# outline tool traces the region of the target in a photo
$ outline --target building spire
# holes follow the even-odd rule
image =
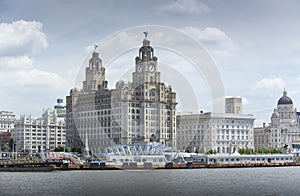
[[[145,40],[146,39],[148,35],[148,31],[144,31],[146,32],[143,32],[145,36]]]
[[[287,96],[287,92],[285,88],[284,87],[283,96]]]
[[[150,45],[150,41],[147,39],[148,33],[148,31],[144,31],[146,32],[143,32],[145,36],[143,42],[143,46],[149,46]]]
[[[95,52],[98,46],[97,44],[94,44],[94,50]]]

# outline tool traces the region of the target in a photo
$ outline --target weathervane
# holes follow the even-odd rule
[[[146,32],[143,32],[145,36],[145,40],[147,38],[148,32],[149,31],[144,31]]]
[[[94,49],[96,52],[96,48],[99,46],[96,44],[94,44]]]

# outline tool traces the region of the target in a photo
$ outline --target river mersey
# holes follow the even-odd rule
[[[272,168],[245,168],[223,169],[189,169],[159,170],[143,170],[97,171],[60,171],[40,173],[22,172],[0,172],[0,195],[106,195],[202,195],[264,195],[268,196],[287,195],[300,195],[300,189],[299,183],[300,175],[300,167],[274,167]]]

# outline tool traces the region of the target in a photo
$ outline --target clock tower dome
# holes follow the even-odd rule
[[[86,67],[85,72],[85,81],[83,81],[83,90],[87,92],[95,92],[107,88],[107,82],[105,79],[105,69],[102,65],[102,61],[99,57],[99,53],[97,52],[96,51],[97,45],[95,45],[95,51],[93,51],[92,56],[89,61],[89,65]]]
[[[150,42],[147,38],[148,33],[144,31],[145,37],[143,41],[143,45],[139,50],[139,54],[140,55],[135,58],[135,72],[133,72],[133,82],[135,85],[144,84],[145,82],[150,83],[159,83],[160,81],[160,72],[158,72],[158,65],[157,60],[158,60],[156,56],[154,56],[154,49],[150,46]]]

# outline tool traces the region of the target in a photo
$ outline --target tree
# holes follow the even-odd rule
[[[258,149],[257,148],[256,153],[261,154],[262,154],[263,150],[262,152],[262,149]]]
[[[11,138],[9,142],[9,146],[12,152],[13,150],[14,140]]]
[[[155,142],[156,141],[156,137],[155,134],[152,134],[150,140],[150,142]]]
[[[6,151],[7,149],[7,147],[5,143],[2,143],[1,148],[2,151]]]
[[[199,151],[199,153],[204,153],[204,147],[201,147]]]
[[[252,154],[253,153],[253,149],[247,147],[244,152],[244,154]]]
[[[71,148],[71,152],[74,152],[81,153],[81,149],[79,148]]]
[[[211,150],[207,150],[206,154],[212,154],[214,152]]]
[[[59,146],[55,148],[54,151],[55,152],[63,152],[64,151],[64,147],[60,146]]]
[[[245,149],[244,148],[240,148],[239,151],[240,154],[245,154]]]

